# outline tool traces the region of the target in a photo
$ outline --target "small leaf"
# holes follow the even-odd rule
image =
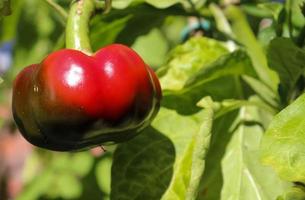
[[[276,71],[279,75],[281,83],[281,88],[280,92],[281,94],[282,100],[286,105],[289,101],[292,93],[297,81],[304,72],[305,70],[305,51],[295,46],[291,40],[287,38],[276,38],[271,41],[268,52],[268,62],[270,67]]]
[[[305,93],[294,102],[283,110],[277,115],[275,117],[270,125],[263,138],[261,147],[262,159],[263,164],[270,165],[279,175],[282,179],[293,182],[300,182],[305,183],[305,137]]]
[[[272,15],[275,20],[277,20],[280,14],[284,7],[282,3],[276,2],[267,2],[269,3],[264,3],[258,4],[258,8],[260,8],[270,13],[270,15]]]
[[[293,25],[299,28],[303,28],[303,27],[305,24],[305,18],[303,14],[302,13],[301,6],[303,2],[304,4],[304,0],[291,0],[291,3],[289,2],[291,5],[288,9],[291,9],[289,10],[291,13],[291,18]]]

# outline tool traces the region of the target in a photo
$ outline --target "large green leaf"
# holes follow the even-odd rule
[[[162,199],[166,200],[171,199],[180,199],[193,200],[197,199],[199,188],[200,181],[204,171],[205,165],[205,161],[208,150],[210,145],[211,133],[213,114],[212,102],[210,98],[203,98],[200,102],[205,109],[203,112],[203,116],[197,119],[204,122],[199,126],[199,129],[192,137],[187,147],[184,151],[183,155],[177,157],[174,166],[174,170],[173,177],[171,183],[166,192],[163,196]],[[180,146],[181,141],[174,143]],[[164,127],[164,130],[168,129],[168,127]]]
[[[254,107],[242,107],[234,125],[230,129],[233,133],[232,137],[226,149],[226,152],[222,160],[223,188],[222,186],[221,197],[222,200],[233,199],[262,200],[266,200],[275,199],[278,195],[282,193],[286,186],[285,182],[281,181],[273,171],[269,168],[261,165],[259,161],[259,148],[260,140],[263,134],[263,129],[259,124],[251,123],[245,123],[248,122],[259,120],[258,109]]]
[[[260,164],[258,155],[259,145],[263,130],[261,121],[255,121],[261,119],[260,114],[263,110],[263,115],[271,115],[264,110],[249,102],[253,102],[257,98],[252,97],[249,101],[232,101],[233,107],[241,103],[241,110],[239,112],[226,112],[227,114],[221,116],[214,121],[213,125],[211,145],[206,160],[206,168],[201,182],[199,199],[205,200],[226,199],[254,199],[258,200],[265,199],[273,199],[283,192],[286,187],[286,183],[281,181],[273,171],[269,168],[265,167]],[[218,108],[219,112],[223,112],[229,107],[226,106]],[[268,177],[264,176],[268,173]]]
[[[112,170],[112,186],[111,199],[179,199],[183,200],[188,199],[196,199],[199,182],[203,172],[205,155],[209,145],[211,124],[213,116],[213,112],[211,108],[207,108],[196,114],[189,116],[182,116],[178,114],[173,110],[162,108],[152,125],[154,128],[149,128],[136,138],[124,144],[121,144],[115,152]]]
[[[174,146],[170,139],[162,134],[154,128],[147,128],[143,133],[132,140],[126,143],[119,145],[114,154],[112,167],[111,184],[111,199],[115,200],[118,199],[160,199],[170,182],[173,171],[173,165],[176,154]]]
[[[195,67],[199,68],[196,73],[192,72],[189,76],[185,75],[187,79],[180,90],[175,91],[171,90],[164,90],[164,96],[163,105],[170,108],[175,108],[181,113],[190,113],[195,112],[199,109],[194,105],[203,97],[208,95],[217,101],[221,101],[224,99],[244,98],[244,94],[239,77],[241,75],[248,75],[256,78],[256,75],[254,71],[250,60],[246,53],[242,51],[236,51],[222,56],[214,62],[208,64],[200,63]],[[164,83],[162,86],[167,83],[171,83],[170,80],[177,85],[177,83],[182,84],[181,78],[168,75],[168,82]],[[178,98],[178,101],[172,101],[173,98]],[[201,64],[201,69],[199,64]]]
[[[279,175],[282,179],[295,182],[300,182],[305,183],[305,138],[305,94],[301,95],[297,100],[282,111],[276,116],[270,125],[263,138],[261,147],[262,157],[262,162],[267,165],[270,165]]]
[[[301,49],[294,45],[294,44],[290,39],[286,38],[277,38],[272,40],[269,47],[268,54],[268,62],[270,67],[276,71],[279,75],[281,83],[280,91],[282,99],[284,103],[288,103],[290,99],[296,84],[298,80],[305,70],[305,50]]]
[[[197,38],[192,38],[182,45],[175,48],[171,53],[171,55],[167,65],[162,70],[167,70],[166,74],[160,78],[161,85],[164,90],[181,90],[189,77],[194,74],[200,69],[203,68],[214,61],[222,55],[223,55],[229,51],[224,47],[222,43],[212,39],[200,37],[195,37]]]
[[[186,92],[188,90],[192,90],[193,88],[197,88],[204,84],[205,83],[218,78],[225,76],[241,75],[245,75],[248,74],[248,75],[256,77],[256,75],[254,71],[250,60],[247,54],[243,51],[235,51],[235,52],[228,54],[225,55],[221,57],[211,64],[201,68],[197,73],[192,76],[191,75],[184,86],[184,88],[183,92]]]

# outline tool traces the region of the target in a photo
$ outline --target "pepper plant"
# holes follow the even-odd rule
[[[305,4],[303,0],[269,1],[260,0],[238,1],[204,0],[112,0],[111,7],[109,1],[95,0],[44,0],[11,0],[10,5],[0,4],[0,10],[11,8],[11,15],[3,14],[0,33],[1,43],[10,41],[13,46],[11,67],[1,75],[1,102],[6,102],[9,98],[3,95],[14,86],[13,108],[16,122],[24,136],[30,135],[34,137],[28,141],[44,148],[35,148],[24,169],[24,188],[16,198],[20,200],[41,199],[95,199],[202,200],[305,200],[305,49]],[[66,72],[63,67],[75,63],[84,70],[90,67],[86,76],[89,81],[75,91],[61,83]],[[93,157],[89,151],[61,153],[47,150],[78,150],[98,145],[105,145],[106,152],[101,157]],[[117,79],[100,79],[99,74],[113,73],[107,69],[121,69]],[[88,130],[90,143],[82,143]],[[118,68],[107,68],[109,59],[111,66],[119,62]],[[136,96],[136,104],[124,104]],[[131,115],[123,115],[127,109]],[[117,143],[110,145],[109,140]]]

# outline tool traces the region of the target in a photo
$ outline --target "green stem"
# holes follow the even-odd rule
[[[112,5],[112,0],[108,0],[100,1],[96,0],[95,5],[96,3],[96,8],[99,9],[104,9],[104,13],[108,13],[111,9]]]
[[[69,48],[79,50],[85,52],[83,53],[91,54],[92,51],[90,43],[89,34],[89,21],[95,10],[95,4],[94,0],[76,0],[72,2],[72,3],[69,14],[66,29],[66,48]]]
[[[288,24],[289,36],[293,41],[293,33],[292,18],[292,1],[290,0],[287,1],[288,7],[288,12],[287,10],[288,14]]]
[[[68,16],[68,15],[64,8],[63,8],[52,0],[45,0],[52,8],[58,12],[58,14],[60,14],[63,19],[66,20]]]

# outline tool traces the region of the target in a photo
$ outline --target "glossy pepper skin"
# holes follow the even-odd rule
[[[144,128],[148,126],[157,113],[160,105],[161,91],[158,79],[152,70],[144,62],[136,52],[126,46],[118,44],[113,44],[101,49],[91,56],[86,55],[80,51],[69,49],[65,49],[54,52],[49,55],[39,64],[35,64],[25,68],[16,78],[13,89],[13,115],[17,125],[23,135],[30,143],[43,148],[59,151],[69,151],[86,149],[94,146],[125,141],[137,135]]]

